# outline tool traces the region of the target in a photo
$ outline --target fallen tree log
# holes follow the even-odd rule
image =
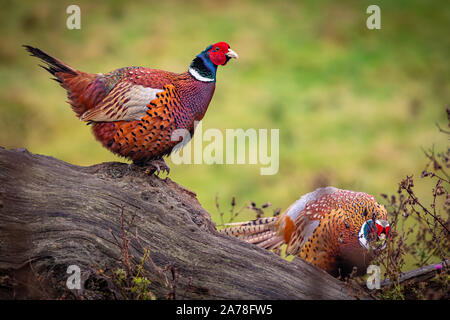
[[[124,272],[136,278],[144,275],[149,280],[148,287],[156,299],[339,299],[372,298],[366,293],[355,289],[300,259],[291,263],[268,251],[217,232],[208,212],[201,207],[194,193],[178,185],[169,178],[162,179],[154,175],[148,176],[142,169],[115,162],[100,164],[88,167],[75,166],[47,156],[31,154],[26,149],[12,150],[0,149],[0,299],[127,299],[131,283],[120,278]],[[67,285],[72,275],[69,265],[79,269],[81,286],[69,289]]]

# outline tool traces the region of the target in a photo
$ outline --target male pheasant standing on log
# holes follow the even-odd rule
[[[169,172],[169,168],[163,160],[183,138],[179,136],[175,141],[171,138],[175,130],[187,130],[191,136],[194,132],[194,122],[202,119],[214,94],[217,66],[227,64],[230,58],[239,58],[226,42],[219,42],[209,46],[194,58],[187,72],[175,73],[142,67],[126,67],[104,74],[93,74],[80,71],[36,48],[24,46],[32,55],[41,59],[47,65],[42,67],[51,73],[68,93],[69,102],[79,119],[92,125],[93,134],[106,148],[114,153],[132,160],[134,164],[148,166],[158,173],[162,170]]]
[[[352,272],[353,267],[357,267],[357,274],[364,274],[372,258],[373,250],[384,249],[389,231],[386,208],[377,203],[374,197],[365,193],[338,189],[333,187],[327,187],[318,189],[303,196],[293,204],[283,213],[277,217],[261,218],[253,221],[233,224],[236,225],[219,231],[267,249],[278,249],[286,243],[286,254],[297,255],[301,258],[323,269],[334,276],[341,275],[347,275]]]

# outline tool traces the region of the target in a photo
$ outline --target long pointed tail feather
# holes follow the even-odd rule
[[[69,102],[77,116],[79,117],[88,110],[94,108],[96,104],[100,102],[105,97],[106,93],[104,86],[100,83],[96,81],[98,75],[87,73],[77,70],[60,60],[52,56],[37,48],[27,45],[22,45],[30,54],[30,55],[38,58],[46,65],[39,65],[53,75],[55,80],[67,91]]]
[[[239,223],[232,223],[226,225],[234,225],[232,226],[218,231],[230,236],[239,238],[244,241],[255,244],[266,249],[275,249],[281,246],[285,242],[282,236],[278,234],[277,225],[278,217],[269,217],[267,218],[262,218],[251,221]]]
[[[38,58],[47,65],[39,65],[46,70],[54,76],[55,76],[57,81],[62,82],[56,74],[59,73],[66,73],[74,75],[78,75],[78,71],[56,58],[52,56],[37,48],[27,45],[22,45],[30,54],[30,55]]]

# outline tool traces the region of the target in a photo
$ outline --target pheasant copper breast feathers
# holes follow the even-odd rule
[[[258,219],[254,221],[235,224],[235,226],[220,231],[267,249],[276,249],[285,244],[287,254],[296,255],[334,275],[350,273],[355,266],[359,273],[364,273],[372,257],[370,252],[381,248],[376,246],[377,240],[384,241],[389,233],[389,225],[385,208],[376,202],[374,197],[365,193],[338,189],[333,187],[318,189],[303,196],[279,216],[275,217]]]
[[[114,153],[132,160],[137,164],[151,165],[153,161],[161,161],[163,156],[169,155],[180,140],[172,141],[172,133],[179,128],[194,134],[194,122],[202,119],[214,94],[217,66],[226,64],[230,59],[239,57],[226,42],[220,42],[208,47],[195,57],[187,71],[183,73],[175,73],[142,67],[129,67],[121,68],[105,74],[92,74],[79,71],[38,49],[30,46],[24,46],[32,55],[41,59],[45,64],[44,68],[51,73],[67,92],[72,109],[81,120],[91,124],[95,137],[108,149]]]

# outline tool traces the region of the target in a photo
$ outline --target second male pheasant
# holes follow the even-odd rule
[[[41,59],[46,65],[42,67],[51,73],[63,88],[67,90],[69,102],[79,119],[92,125],[93,134],[105,147],[114,153],[132,160],[136,164],[150,166],[159,173],[160,169],[170,171],[162,157],[170,154],[175,146],[187,137],[186,133],[192,136],[194,132],[195,122],[202,119],[214,94],[217,66],[227,64],[230,58],[239,58],[226,42],[219,42],[209,46],[194,58],[187,72],[175,73],[142,67],[129,67],[121,68],[105,74],[93,74],[80,71],[36,48],[29,46],[24,46],[32,55]]]
[[[267,249],[278,249],[286,243],[286,253],[295,255],[323,269],[333,275],[347,275],[353,271],[353,267],[357,267],[357,274],[364,274],[375,250],[384,248],[386,239],[389,233],[389,225],[385,208],[376,202],[374,197],[366,193],[343,190],[332,187],[318,189],[303,196],[279,216],[259,219],[250,222],[238,223],[234,226],[220,231]]]

